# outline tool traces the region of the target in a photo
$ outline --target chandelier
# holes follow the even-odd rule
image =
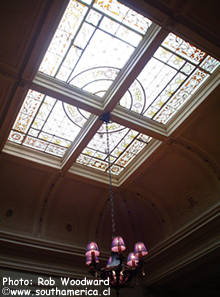
[[[120,288],[128,286],[133,278],[137,278],[139,276],[145,276],[144,267],[144,258],[148,253],[148,252],[143,242],[137,242],[134,246],[134,252],[129,253],[126,262],[125,259],[124,252],[126,248],[123,238],[120,236],[116,236],[116,227],[114,215],[114,206],[111,167],[110,151],[109,138],[109,132],[108,125],[110,121],[110,113],[106,113],[101,116],[100,120],[101,120],[106,124],[107,146],[106,152],[108,156],[108,164],[109,186],[109,192],[111,207],[112,229],[112,241],[111,254],[105,267],[100,267],[99,262],[99,256],[100,254],[98,246],[96,242],[92,242],[88,243],[86,250],[86,265],[89,266],[89,271],[93,276],[98,277],[102,279],[109,279],[110,286],[116,289],[117,296],[119,296],[119,290]]]

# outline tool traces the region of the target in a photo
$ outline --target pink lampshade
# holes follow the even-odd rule
[[[135,255],[134,253],[129,253],[127,261],[127,265],[131,267],[136,267],[138,263],[138,259]]]
[[[148,252],[144,244],[145,243],[139,242],[138,241],[135,245],[134,250],[135,255],[139,257],[144,256],[148,254]]]
[[[96,256],[96,257],[99,256],[100,253],[97,245],[95,242],[91,242],[87,245],[86,252],[86,256],[91,256],[89,257]]]
[[[112,243],[112,251],[115,252],[119,252],[119,253],[124,251],[126,248],[123,240],[122,237],[118,236],[119,237],[114,237]]]
[[[98,257],[96,255],[94,258],[91,256],[86,256],[86,265],[90,266],[89,265],[94,261],[96,262],[94,263],[99,263]]]

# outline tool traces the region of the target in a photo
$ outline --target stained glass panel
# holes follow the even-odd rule
[[[53,38],[43,60],[40,66],[39,71],[43,72],[49,75],[54,76],[56,75],[58,68],[68,50],[72,40],[74,36],[79,28],[82,21],[87,11],[87,7],[77,1],[70,1],[68,6],[65,12]]]
[[[87,70],[83,72],[78,75],[73,79],[72,80],[72,84],[75,85],[77,84],[80,88],[84,89],[89,85],[93,85],[97,81],[101,81],[103,85],[104,82],[108,82],[112,83],[112,82],[116,77],[119,71],[119,69],[110,67],[97,67],[90,70]],[[102,97],[107,90],[105,88],[103,93],[103,86],[100,86],[99,91],[97,87],[95,92],[99,94],[100,97],[100,92],[102,92]]]
[[[120,22],[134,30],[143,34],[145,34],[147,31],[152,22],[143,16],[115,0],[95,0],[95,2],[94,7],[102,12],[103,12],[110,16],[114,19]]]
[[[105,31],[125,41],[134,46],[137,46],[142,38],[143,37],[139,34],[135,32],[130,30],[126,27],[125,27],[121,24],[119,24],[110,19],[106,17],[104,17],[100,25],[100,28]]]
[[[65,154],[66,151],[71,145],[90,115],[89,113],[78,109],[75,107],[35,91],[29,90],[9,136],[9,140],[20,144],[26,146],[61,157]]]
[[[117,67],[120,69],[123,67],[133,52],[134,48],[120,40],[105,33],[100,30],[97,30],[94,35],[83,54],[83,58],[80,59],[77,65],[73,74],[69,79],[69,84],[73,84],[72,79],[77,75],[83,72],[88,70],[93,71],[93,67]]]
[[[214,58],[210,56],[207,56],[206,58],[201,65],[202,68],[207,71],[211,73],[213,73],[216,68],[220,65],[220,62]]]
[[[181,71],[186,74],[188,75],[192,73],[192,72],[195,68],[195,66],[193,64],[186,62],[184,66],[182,67]]]
[[[178,54],[184,58],[196,64],[198,64],[205,58],[206,54],[206,53],[192,45],[188,42],[185,41],[179,37],[172,33],[170,33],[167,37],[162,44],[162,46],[163,46]]]
[[[115,0],[71,0],[57,29],[41,64],[38,70],[92,94],[103,97],[137,48],[151,25],[151,21]],[[119,104],[130,110],[164,124],[170,120],[219,66],[220,62],[174,34],[170,33],[157,49],[149,61],[121,99]],[[9,141],[24,146],[62,158],[75,140],[91,116],[90,113],[58,100],[35,91],[29,90],[9,136]],[[106,124],[101,126],[81,152],[76,161],[79,164],[105,172],[110,168],[113,175],[120,175],[140,152],[145,150],[152,138],[136,131],[116,123],[111,122],[108,126],[109,134],[110,154],[106,149]],[[94,107],[99,113],[100,102]],[[119,79],[123,80],[123,72]],[[127,83],[126,79],[121,83]],[[111,106],[111,98],[108,98]],[[110,165],[108,160],[110,156]]]
[[[138,45],[152,23],[146,18],[138,14],[115,0],[105,1],[84,1],[70,0],[69,4],[40,66],[39,71],[43,72],[49,75],[57,78],[79,88],[85,89],[88,92],[102,97],[109,88],[119,72],[124,66]],[[97,69],[102,69],[102,80],[97,79]],[[117,69],[109,80],[107,77],[110,69]]]
[[[150,118],[163,123],[167,123],[178,110],[189,100],[191,96],[217,68],[220,64],[217,60],[198,49],[194,46],[171,33],[170,33],[157,50],[154,55],[143,69],[140,74],[120,101],[120,105],[126,108]]]
[[[86,18],[86,21],[91,24],[95,26],[99,25],[98,24],[98,23],[102,17],[102,16],[103,15],[98,12],[92,9],[91,9],[88,14]]]
[[[110,155],[110,159],[112,171],[113,174],[118,175],[133,159],[151,140],[151,137],[142,134],[138,132],[115,123],[110,123],[108,126],[109,133]],[[106,172],[109,166],[108,159],[108,155],[106,149],[106,126],[104,123],[99,130],[94,136],[87,146],[80,155],[75,162],[98,169]]]
[[[168,102],[166,106],[161,110],[155,118],[155,120],[156,120],[165,124],[169,119],[169,118],[175,114],[184,103],[188,100],[190,96],[194,94],[195,91],[201,83],[202,83],[208,78],[208,74],[200,70],[196,70],[178,91]]]

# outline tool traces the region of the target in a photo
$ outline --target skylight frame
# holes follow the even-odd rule
[[[137,65],[144,55],[147,51],[146,49],[149,45],[154,44],[153,48],[158,48],[158,40],[164,40],[165,32],[160,35],[161,31],[157,25],[151,27],[151,32],[149,31],[146,39],[137,50],[136,53],[121,73],[122,74],[115,83],[109,90],[105,97],[104,102],[98,101],[96,97],[71,86],[67,86],[62,82],[42,74],[38,73],[30,87],[37,91],[45,91],[46,95],[51,95],[68,103],[73,103],[91,113],[91,109],[96,116],[92,119],[95,121],[83,129],[80,134],[71,146],[71,150],[67,152],[61,161],[53,156],[45,156],[40,152],[35,152],[26,148],[24,149],[12,143],[7,143],[4,150],[17,156],[25,151],[25,158],[60,169],[64,173],[68,171],[72,173],[91,178],[102,181],[105,179],[105,173],[92,171],[87,168],[83,168],[74,162],[79,154],[78,146],[85,147],[87,143],[86,139],[88,136],[90,127],[97,130],[98,126],[95,129],[93,124],[99,121],[97,116],[101,115],[110,106],[111,115],[113,120],[121,124],[126,124],[129,128],[133,129],[137,128],[140,133],[144,133],[155,138],[151,142],[147,147],[147,149],[142,151],[128,166],[120,175],[114,178],[115,185],[120,186],[138,167],[162,142],[156,139],[165,140],[176,128],[206,97],[216,85],[220,79],[217,72],[213,74],[212,78],[207,81],[204,86],[198,90],[191,100],[181,110],[184,114],[177,113],[173,119],[165,124],[158,123],[149,119],[143,119],[143,117],[132,112],[127,112],[120,107],[115,105],[120,99],[117,92],[123,84],[130,84],[131,81],[127,74],[137,69]]]

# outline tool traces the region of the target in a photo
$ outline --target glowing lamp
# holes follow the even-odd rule
[[[134,253],[137,257],[141,258],[139,257],[145,256],[149,253],[148,252],[144,244],[145,243],[139,242],[138,241],[135,245],[134,249]]]
[[[112,252],[116,252],[120,253],[124,251],[125,251],[126,248],[123,240],[122,237],[118,236],[119,237],[114,237],[113,241],[112,242],[112,249],[111,247]]]
[[[136,267],[138,263],[138,260],[134,253],[129,253],[127,261],[127,265],[131,267]]]
[[[86,256],[95,257],[99,256],[100,253],[97,245],[95,242],[91,242],[87,245],[86,252]]]

